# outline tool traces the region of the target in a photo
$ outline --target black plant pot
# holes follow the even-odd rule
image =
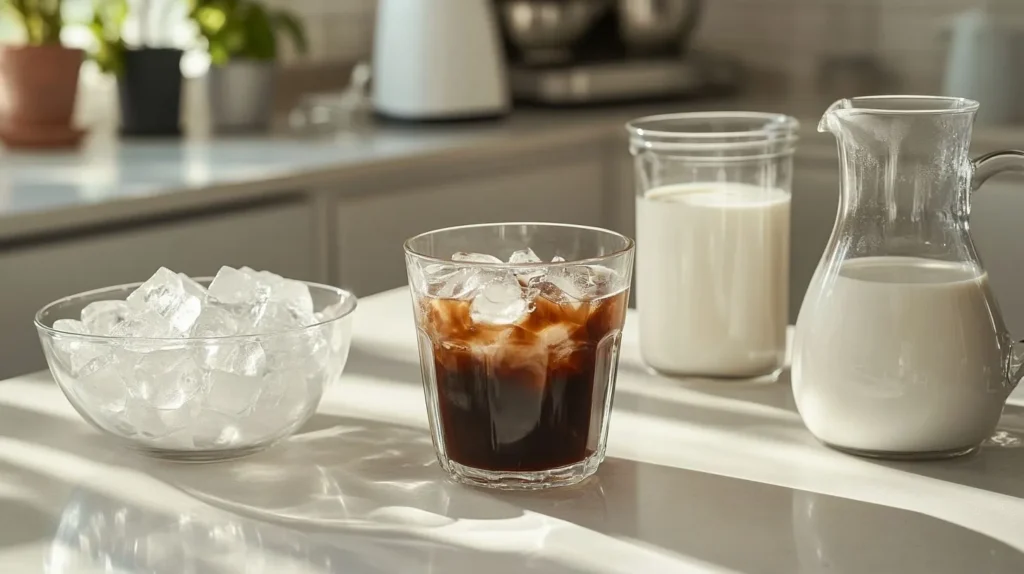
[[[135,50],[127,50],[124,55],[124,72],[118,82],[123,134],[143,136],[173,136],[181,134],[180,121],[182,81],[180,62],[183,54],[182,50],[167,48],[144,48]]]

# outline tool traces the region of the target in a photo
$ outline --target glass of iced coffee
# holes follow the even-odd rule
[[[405,247],[408,274],[413,296],[423,384],[432,436],[439,462],[455,481],[473,485],[510,489],[538,489],[578,483],[594,473],[604,457],[621,334],[624,321],[634,254],[634,241],[622,235],[598,228],[546,223],[503,223],[465,226],[429,232],[407,240]]]

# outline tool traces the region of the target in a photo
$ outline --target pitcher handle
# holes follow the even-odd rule
[[[1024,151],[1016,150],[1007,150],[989,153],[981,156],[971,162],[973,174],[972,181],[972,193],[977,191],[991,177],[1000,173],[1010,171],[1024,172]],[[1008,373],[1011,384],[1015,387],[1024,377],[1024,340],[1015,342],[1010,365],[1008,365]]]
[[[980,186],[993,176],[1002,172],[1013,171],[1024,172],[1024,151],[1016,150],[1008,150],[989,153],[981,156],[971,162],[973,174],[972,181],[972,192],[977,191]]]

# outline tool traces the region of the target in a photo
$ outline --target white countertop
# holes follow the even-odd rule
[[[447,483],[435,459],[428,435],[408,292],[402,289],[363,299],[357,312],[353,353],[342,382],[327,393],[317,415],[300,434],[267,452],[234,462],[204,465],[155,462],[120,449],[81,420],[46,373],[0,382],[0,573],[371,573],[386,572],[447,574],[545,572],[593,573],[684,572],[731,573],[1021,573],[1024,561],[1024,448],[987,447],[972,457],[947,462],[889,464],[854,458],[820,447],[800,425],[786,382],[758,386],[664,379],[646,373],[638,358],[635,315],[627,319],[607,459],[596,476],[580,486],[538,493],[496,493]],[[1003,431],[1024,433],[1024,397],[1016,397],[1003,418]]]
[[[162,214],[172,210],[194,210],[221,203],[253,200],[270,193],[319,191],[320,186],[328,185],[332,194],[359,191],[359,186],[330,185],[359,173],[379,173],[421,165],[448,165],[452,162],[473,162],[475,158],[501,155],[519,150],[539,150],[606,142],[614,134],[622,136],[622,151],[626,153],[624,123],[634,117],[656,113],[714,108],[729,109],[757,108],[803,115],[804,106],[769,98],[753,99],[746,97],[584,109],[522,109],[501,120],[444,124],[372,124],[362,130],[334,136],[252,136],[211,139],[200,130],[194,137],[179,139],[120,139],[108,130],[97,130],[78,152],[41,153],[0,151],[0,241],[63,232],[70,228],[95,226]],[[822,150],[833,158],[833,146]],[[813,124],[804,129],[813,134]]]
[[[420,165],[448,165],[521,150],[543,150],[552,146],[569,148],[583,144],[604,142],[615,133],[622,136],[622,151],[626,153],[624,123],[632,118],[657,113],[720,109],[750,109],[792,114],[802,120],[800,154],[831,163],[836,159],[834,142],[828,134],[815,134],[816,121],[829,102],[820,98],[755,92],[727,98],[581,109],[517,109],[510,117],[495,121],[423,125],[375,124],[361,132],[329,137],[255,136],[211,139],[200,130],[196,138],[118,140],[110,130],[93,133],[82,150],[72,153],[25,153],[0,150],[0,241],[65,232],[69,229],[98,226],[184,210],[200,210],[212,205],[257,200],[268,194],[287,192],[315,192],[327,184],[332,193],[358,192],[360,186],[330,185],[350,176],[392,172]],[[1024,131],[1017,127],[976,129],[974,146],[980,151],[1024,147]]]

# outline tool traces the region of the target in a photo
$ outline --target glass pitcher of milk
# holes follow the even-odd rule
[[[702,112],[645,117],[629,122],[630,149],[635,161],[637,200],[637,251],[636,286],[642,358],[649,367],[663,374],[735,379],[773,377],[784,367],[788,316],[790,196],[798,122],[789,116],[752,112]]]
[[[907,96],[874,96],[840,100],[828,108],[817,129],[833,133],[838,140],[842,174],[840,207],[833,233],[807,292],[797,322],[792,361],[792,384],[796,405],[808,429],[824,444],[855,454],[885,458],[943,458],[969,453],[992,435],[1006,400],[1023,373],[968,230],[971,194],[992,175],[1009,169],[1024,170],[1024,151],[995,152],[971,161],[967,155],[978,102],[959,98]]]

